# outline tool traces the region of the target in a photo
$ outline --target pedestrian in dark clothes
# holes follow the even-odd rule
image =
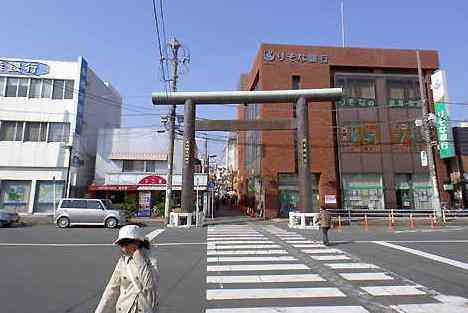
[[[328,234],[331,224],[331,217],[330,213],[327,209],[327,208],[322,207],[320,210],[320,226],[322,230],[323,237],[323,241],[324,245],[329,245]]]

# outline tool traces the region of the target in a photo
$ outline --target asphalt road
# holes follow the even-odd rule
[[[323,261],[315,260],[305,252],[306,247],[294,247],[294,241],[305,242],[321,239],[317,231],[289,230],[285,224],[279,223],[272,225],[260,222],[250,223],[226,221],[225,224],[189,230],[167,229],[155,238],[153,242],[158,252],[161,275],[161,312],[196,312],[231,313],[225,309],[250,308],[259,307],[268,312],[266,308],[313,307],[320,313],[320,306],[326,306],[329,313],[340,312],[338,307],[345,307],[348,312],[398,312],[391,305],[404,304],[438,304],[444,296],[468,297],[468,227],[462,226],[435,229],[425,228],[410,233],[403,227],[389,232],[385,226],[371,227],[367,233],[359,226],[345,227],[342,232],[331,231],[332,248],[337,250],[351,262],[374,264],[378,269],[365,271],[377,276],[386,273],[392,280],[380,281],[352,281],[343,279],[342,272],[330,269],[327,264],[346,262],[337,260]],[[93,312],[119,255],[112,243],[118,231],[99,228],[84,228],[58,229],[48,224],[28,227],[0,228],[0,303],[2,312],[54,312]],[[376,286],[417,286],[425,295],[404,295],[372,296],[361,289]],[[255,241],[259,238],[279,247],[269,249],[284,250],[284,254],[272,255],[274,259],[280,256],[292,261],[257,261],[248,257],[269,256],[252,253],[267,253],[260,247],[249,247],[249,241]],[[316,273],[321,280],[297,282],[265,282],[265,274],[271,278],[290,274],[306,277]],[[207,279],[220,279],[225,276],[235,276],[239,279],[248,279],[253,276],[263,275],[257,283],[207,283]],[[269,269],[268,265],[288,264],[305,269]],[[314,289],[331,293],[316,297]],[[212,254],[216,257],[231,257],[213,263]],[[148,233],[156,230],[154,226],[144,229]],[[464,306],[457,312],[468,312],[468,306]],[[447,258],[442,260],[434,260],[433,255]],[[354,273],[360,275],[359,271],[350,270],[343,273]],[[433,312],[456,312],[450,309]],[[253,268],[236,267],[253,264]],[[233,268],[211,268],[226,265]],[[412,306],[405,312],[416,312]],[[207,232],[212,243],[207,245]],[[235,255],[225,255],[229,250]],[[338,297],[334,292],[344,294]],[[231,244],[227,241],[240,242]]]

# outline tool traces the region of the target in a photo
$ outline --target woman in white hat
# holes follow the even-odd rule
[[[138,312],[145,313],[154,313],[158,312],[159,282],[159,275],[156,258],[150,254],[150,243],[145,237],[141,227],[134,225],[127,225],[120,229],[118,238],[114,243],[120,247],[122,255],[117,264],[111,278],[94,313],[134,313]]]

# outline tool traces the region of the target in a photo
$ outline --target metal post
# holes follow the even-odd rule
[[[67,172],[65,187],[66,188],[65,193],[65,198],[69,198],[70,192],[70,171],[71,163],[72,159],[73,145],[69,145],[71,146],[65,146],[65,149],[69,151],[68,161]]]
[[[342,40],[342,46],[344,49],[345,45],[345,26],[344,9],[344,1],[342,1],[341,4],[341,22]]]
[[[52,220],[54,223],[54,220],[56,212],[56,178],[57,177],[53,176],[53,215]]]
[[[437,177],[432,146],[431,141],[431,134],[429,128],[426,123],[423,123],[424,136],[427,144],[426,148],[428,160],[429,174],[431,177],[433,191],[432,202],[432,207],[435,215],[440,218],[442,216],[442,212],[440,202],[438,186]],[[423,80],[423,76],[420,57],[419,51],[416,51],[419,81],[420,92],[422,112],[424,121],[427,117],[428,113],[428,105],[426,97],[425,86]]]
[[[300,206],[301,212],[306,213],[312,212],[311,201],[311,189],[309,151],[309,132],[308,109],[308,104],[305,97],[300,97],[297,102],[296,106],[297,114],[297,122],[298,150],[298,178],[300,201]]]
[[[199,177],[197,177],[196,182],[196,227],[199,227]]]
[[[214,190],[212,190],[211,193],[211,219],[215,218],[214,217]]]
[[[184,106],[184,161],[183,166],[182,195],[181,199],[182,209],[183,212],[193,212],[194,210],[193,192],[194,186],[194,163],[195,141],[195,124],[196,104],[191,99],[187,99]]]
[[[165,225],[169,224],[169,213],[171,209],[172,197],[172,185],[174,154],[175,130],[176,106],[174,103],[171,107],[169,118],[169,138],[168,163],[168,170],[166,191],[165,198],[165,211],[164,215],[165,219]],[[170,44],[173,54],[173,60],[172,58],[173,66],[172,91],[177,91],[178,67],[178,50],[180,47],[180,43],[174,38],[173,42]]]

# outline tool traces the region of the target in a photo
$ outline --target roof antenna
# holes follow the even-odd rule
[[[342,45],[343,49],[345,46],[345,27],[344,10],[344,1],[341,1],[341,29]]]

